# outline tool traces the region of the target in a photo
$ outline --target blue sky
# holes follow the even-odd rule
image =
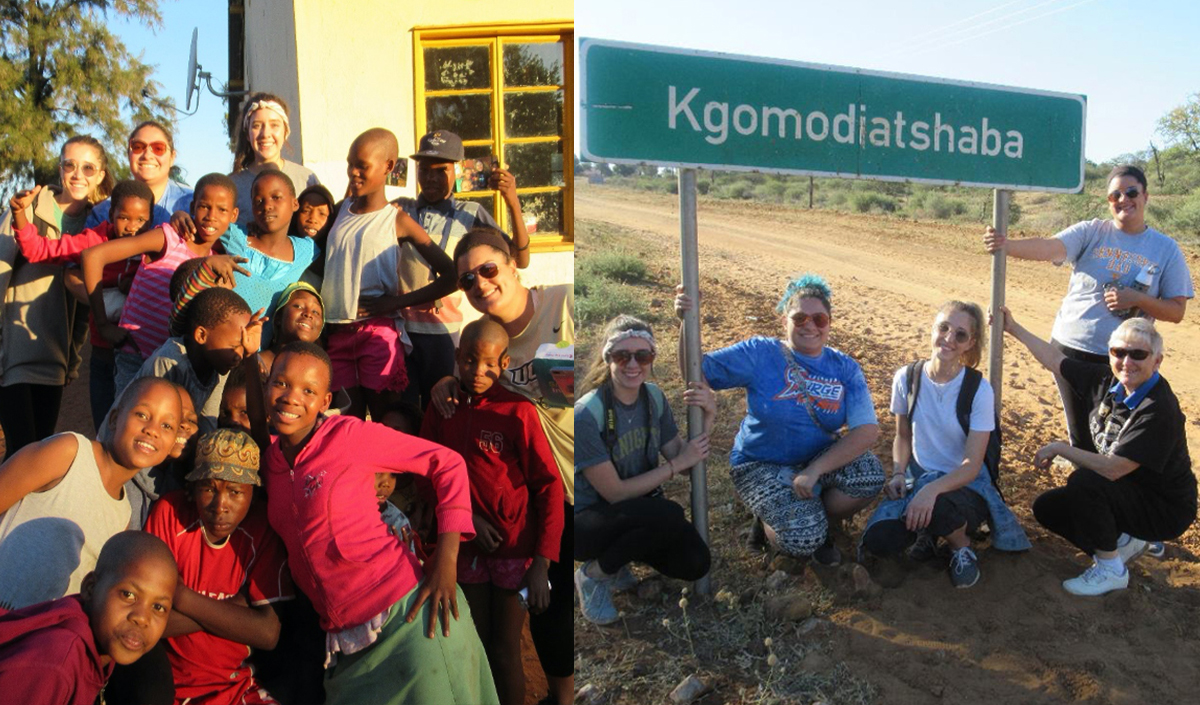
[[[181,110],[184,106],[187,66],[192,30],[198,28],[198,62],[204,70],[213,74],[215,88],[220,91],[228,76],[228,16],[226,3],[201,2],[197,0],[162,0],[159,7],[164,27],[154,31],[142,25],[114,21],[113,28],[131,54],[140,55],[142,61],[155,67],[154,79],[161,84],[164,97],[170,97]],[[199,109],[192,117],[177,113],[175,120],[176,164],[186,170],[186,182],[193,183],[204,174],[212,172],[228,173],[232,168],[232,159],[225,127],[226,102],[210,93],[202,82]]]
[[[1161,147],[1162,139],[1155,131],[1159,118],[1200,90],[1200,3],[1186,0],[1139,2],[1132,0],[959,0],[955,2],[924,0],[763,0],[753,3],[724,0],[576,0],[576,36],[645,43],[1081,94],[1087,96],[1086,157],[1097,162],[1147,148],[1151,140]]]

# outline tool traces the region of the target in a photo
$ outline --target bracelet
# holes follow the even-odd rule
[[[520,252],[526,251],[530,248],[530,243],[528,243],[523,247],[515,247],[513,251]],[[514,244],[515,245],[515,241]]]

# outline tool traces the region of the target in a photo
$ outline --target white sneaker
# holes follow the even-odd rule
[[[1131,537],[1125,545],[1117,547],[1116,552],[1126,566],[1144,554],[1148,547],[1148,542],[1135,538]]]
[[[1077,577],[1063,581],[1063,587],[1069,593],[1082,596],[1096,596],[1105,594],[1114,590],[1127,588],[1129,581],[1129,571],[1125,570],[1122,575],[1117,575],[1110,570],[1094,562],[1084,573]]]

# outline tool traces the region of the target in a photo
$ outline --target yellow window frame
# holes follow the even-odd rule
[[[414,144],[427,132],[426,98],[431,97],[488,93],[492,98],[492,140],[464,140],[464,147],[489,145],[503,160],[505,145],[560,141],[563,164],[563,186],[518,187],[518,195],[562,192],[562,227],[559,233],[532,233],[531,238],[531,253],[573,250],[573,205],[574,183],[573,137],[574,87],[573,53],[574,37],[573,21],[554,20],[543,22],[522,22],[414,28]],[[428,48],[488,45],[491,62],[491,84],[488,89],[426,90],[424,52]],[[504,133],[503,95],[514,91],[530,92],[563,90],[564,95],[563,120],[559,137],[508,138]],[[554,86],[510,87],[503,84],[502,44],[512,42],[530,43],[545,42],[560,42],[563,49],[563,84]],[[510,215],[498,191],[490,191],[496,218],[500,226],[511,232]]]

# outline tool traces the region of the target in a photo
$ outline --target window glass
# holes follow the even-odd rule
[[[563,81],[562,43],[505,43],[503,55],[504,83],[508,87],[525,86],[549,86],[562,85]]]
[[[505,159],[509,170],[516,179],[519,187],[543,187],[564,185],[562,163],[561,142],[548,142],[521,144],[511,144],[506,148]]]
[[[530,234],[539,233],[554,233],[563,232],[562,223],[563,202],[561,192],[547,193],[522,194],[520,200],[526,222],[530,227]]]
[[[505,135],[510,138],[545,136],[557,136],[561,133],[563,118],[563,91],[549,92],[505,92],[504,97]]]
[[[426,108],[427,132],[441,129],[453,132],[464,140],[490,139],[492,135],[491,130],[491,96],[487,94],[478,95],[462,95],[431,97],[426,100]]]
[[[430,91],[443,90],[485,89],[491,88],[491,72],[488,45],[470,46],[427,48],[424,53],[425,71],[425,88]]]

